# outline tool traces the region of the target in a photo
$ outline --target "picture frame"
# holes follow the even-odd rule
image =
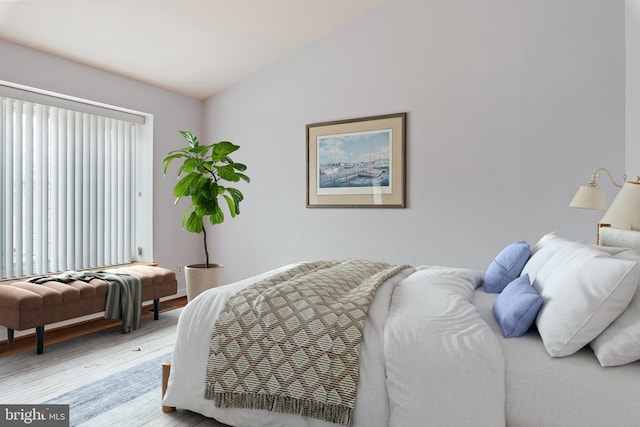
[[[406,208],[406,112],[392,114],[310,124],[306,124],[307,162],[307,208]]]

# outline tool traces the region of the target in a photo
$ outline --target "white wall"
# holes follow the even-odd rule
[[[202,101],[167,91],[145,84],[14,44],[0,40],[0,80],[12,82],[149,113],[154,114],[154,146],[153,163],[154,167],[153,224],[153,259],[162,266],[175,270],[178,264],[188,264],[201,257],[200,236],[194,235],[181,229],[182,207],[175,207],[172,192],[175,176],[163,177],[161,160],[169,150],[182,147],[182,138],[178,133],[178,129],[189,129],[199,133],[202,129]],[[179,286],[184,288],[184,277],[179,275]],[[142,52],[140,61],[145,59]]]
[[[542,234],[556,229],[568,237],[595,241],[595,225],[602,213],[569,209],[568,203],[579,185],[584,185],[596,167],[606,167],[621,176],[624,171],[625,129],[625,94],[624,0],[458,0],[452,1],[390,0],[364,17],[205,102],[205,133],[209,138],[228,139],[243,147],[233,158],[247,164],[252,183],[241,187],[245,194],[241,216],[213,228],[214,260],[225,263],[228,282],[292,261],[344,257],[362,257],[415,264],[459,265],[483,269],[504,245],[519,239],[535,242]],[[305,124],[398,112],[408,112],[407,163],[408,209],[305,209]],[[612,199],[615,189],[605,182],[601,183]]]
[[[626,172],[631,180],[640,175],[640,0],[626,0],[625,26],[626,32]]]

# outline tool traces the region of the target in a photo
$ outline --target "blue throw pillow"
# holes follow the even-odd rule
[[[531,255],[529,244],[523,240],[509,245],[500,252],[493,261],[485,273],[484,284],[485,291],[491,293],[500,293],[508,284],[519,276]]]
[[[543,299],[531,285],[528,274],[526,274],[509,283],[496,300],[493,306],[494,315],[502,330],[504,338],[518,337],[524,335],[530,328],[543,304]]]

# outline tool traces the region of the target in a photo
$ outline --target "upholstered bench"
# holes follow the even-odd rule
[[[14,330],[36,329],[37,354],[42,354],[44,346],[44,325],[104,311],[107,297],[108,282],[100,279],[93,279],[88,282],[82,281],[73,281],[66,283],[50,281],[39,284],[21,281],[0,285],[0,324],[7,327],[8,343],[13,344]],[[154,321],[159,318],[159,298],[174,295],[177,291],[177,281],[173,271],[161,267],[142,265],[134,265],[107,270],[111,272],[124,273],[139,277],[142,283],[142,301],[154,300]]]

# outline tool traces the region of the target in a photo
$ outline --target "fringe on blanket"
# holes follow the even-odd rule
[[[338,424],[347,425],[352,425],[353,409],[347,406],[324,403],[312,400],[297,399],[286,396],[261,393],[244,393],[222,392],[214,392],[213,387],[207,384],[207,389],[205,393],[207,399],[213,399],[217,407],[228,408],[241,408],[258,409],[297,414],[303,416],[315,418]]]

